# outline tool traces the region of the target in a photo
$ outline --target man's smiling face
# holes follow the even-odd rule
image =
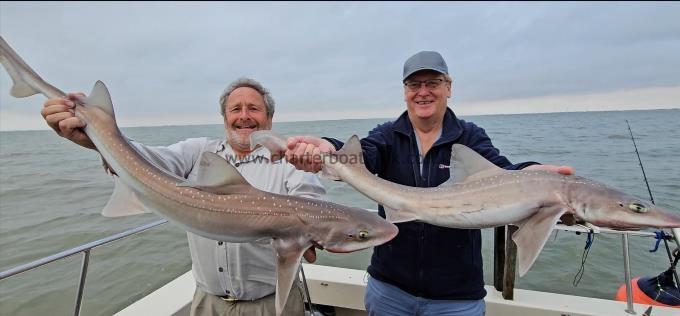
[[[228,143],[239,156],[250,152],[250,134],[257,130],[266,130],[271,129],[272,123],[272,118],[268,115],[263,96],[255,89],[248,87],[240,87],[231,92],[226,102],[224,117]]]
[[[428,70],[424,70],[416,72],[405,80],[404,95],[410,118],[426,120],[435,117],[442,117],[447,108],[447,100],[451,95],[451,82],[445,80],[445,76],[439,72]],[[413,86],[409,88],[409,82]]]

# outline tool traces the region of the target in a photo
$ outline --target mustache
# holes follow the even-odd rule
[[[250,127],[258,127],[259,125],[257,122],[251,119],[240,119],[231,124],[231,127],[236,128],[245,127],[243,126]]]

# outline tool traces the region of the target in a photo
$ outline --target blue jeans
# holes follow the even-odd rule
[[[393,316],[421,316],[437,315],[454,316],[481,316],[485,314],[485,303],[483,299],[479,300],[433,300],[414,296],[394,286],[369,277],[365,295],[365,306],[369,316],[382,316],[386,315]]]

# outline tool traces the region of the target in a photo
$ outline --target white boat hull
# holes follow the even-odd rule
[[[487,316],[581,316],[592,315],[631,316],[625,311],[627,303],[617,301],[518,289],[514,289],[514,300],[504,300],[501,293],[490,286],[486,286],[487,294],[486,299]],[[366,315],[364,308],[364,298],[365,286],[368,275],[366,271],[309,264],[303,265],[313,303],[325,305],[336,306],[336,316],[351,316]],[[116,316],[157,315],[188,315],[195,288],[195,282],[190,271],[117,313]],[[680,309],[654,306],[652,316],[680,315]],[[636,314],[641,315],[649,306],[636,303],[634,307]]]

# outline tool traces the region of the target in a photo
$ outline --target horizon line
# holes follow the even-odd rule
[[[669,111],[680,110],[680,107],[674,107],[672,108],[660,108],[638,109],[606,110],[586,110],[564,111],[530,112],[504,113],[491,113],[469,114],[456,114],[456,116],[461,117],[490,116],[501,116],[524,115],[556,114],[565,113],[583,113],[606,112],[622,112],[645,111]],[[396,119],[398,116],[392,117],[382,117],[358,118],[321,119],[323,120],[315,119],[289,120],[278,121],[274,120],[273,123],[287,123],[310,122],[326,122],[350,120],[373,120],[382,119],[389,120]],[[119,125],[118,128],[142,128],[147,127],[200,126],[224,125],[222,123],[211,123],[207,124],[203,123],[188,123],[186,124],[169,124],[147,125]],[[41,131],[47,131],[51,130],[46,124],[44,128],[36,129],[11,129],[7,130],[0,128],[0,132],[18,132]]]

